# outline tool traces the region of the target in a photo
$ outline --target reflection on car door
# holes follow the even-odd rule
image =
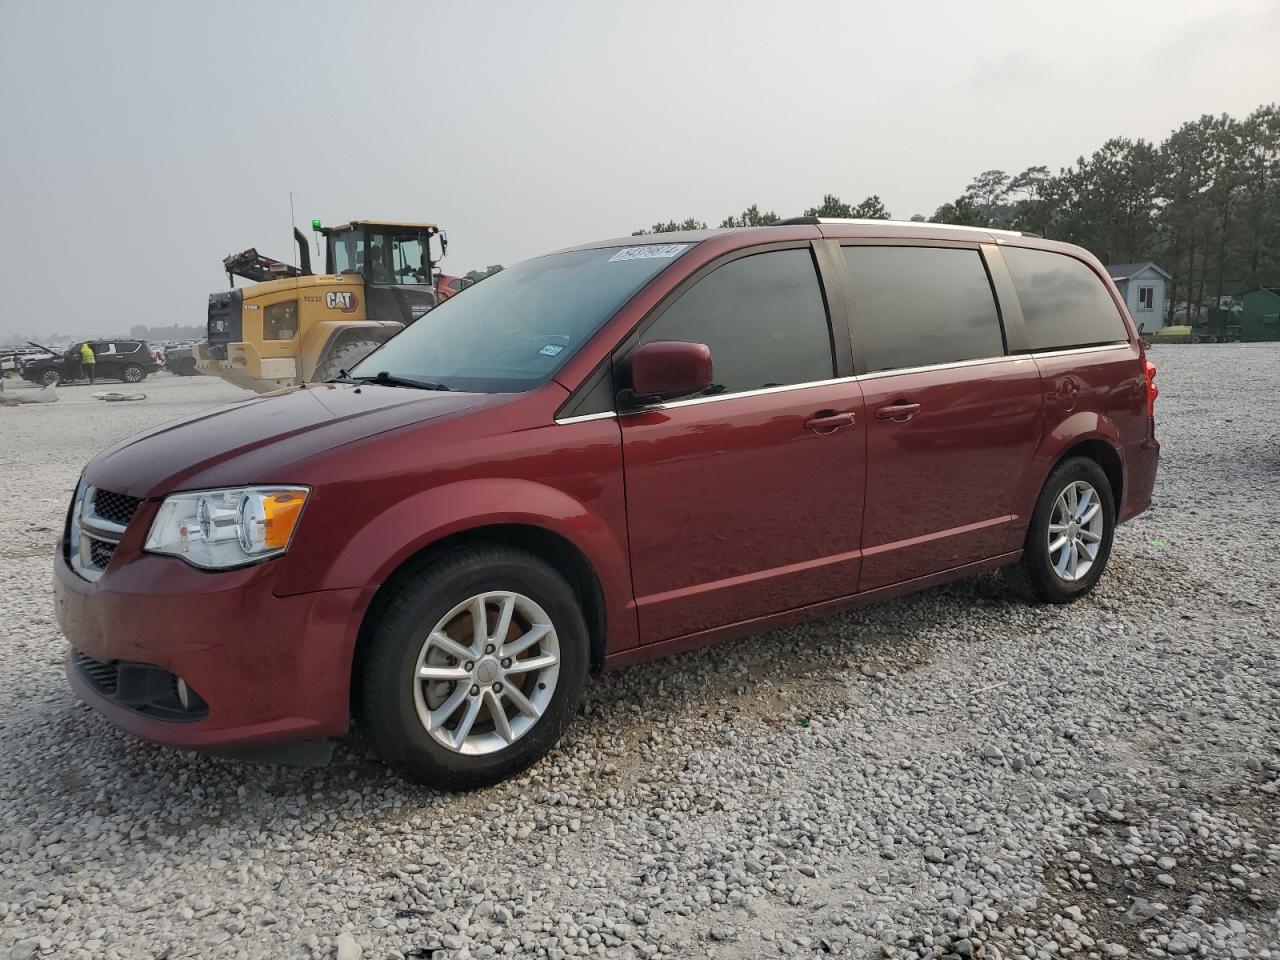
[[[843,248],[852,283],[855,346],[863,369],[868,371],[862,381],[867,413],[867,481],[861,590],[871,590],[997,556],[1003,550],[1014,515],[1014,496],[1040,436],[1042,391],[1038,369],[1030,357],[1007,356],[1000,318],[982,255],[976,247],[857,245]]]
[[[857,585],[862,511],[865,418],[858,383],[835,379],[828,315],[809,247],[742,256],[708,273],[666,308],[639,341],[686,340],[710,346],[717,394],[621,414],[630,549],[641,642],[658,642],[854,593]]]

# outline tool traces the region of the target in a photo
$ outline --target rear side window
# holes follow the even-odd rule
[[[807,248],[755,254],[730,262],[699,281],[657,319],[641,338],[641,344],[656,341],[685,341],[703,343],[711,349],[714,383],[726,393],[830,379],[834,374],[830,330],[825,306],[811,253]]]
[[[1117,307],[1099,277],[1084,263],[1069,256],[1047,251],[1004,246],[1002,253],[1012,278],[1022,311],[1030,350],[1051,350],[1127,341],[1127,332]]]
[[[991,284],[979,251],[970,249],[937,247],[849,246],[842,248],[853,282],[854,318],[867,372],[907,368],[1000,356],[1005,354],[1005,343]]]

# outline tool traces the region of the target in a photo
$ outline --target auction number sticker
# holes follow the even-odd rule
[[[648,245],[622,248],[609,258],[609,262],[627,261],[632,260],[674,258],[690,246],[689,244],[652,244]]]

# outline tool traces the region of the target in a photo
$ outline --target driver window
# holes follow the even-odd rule
[[[428,265],[424,256],[424,246],[420,235],[389,238],[393,282],[405,284],[422,284],[429,283]]]
[[[834,377],[832,343],[826,308],[810,250],[792,249],[748,255],[720,267],[690,288],[641,335],[640,343],[668,340],[704,343],[711,348],[715,381],[721,392],[733,393],[763,388],[820,381]]]

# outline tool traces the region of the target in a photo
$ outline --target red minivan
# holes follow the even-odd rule
[[[1105,569],[1115,527],[1149,507],[1159,450],[1153,431],[1154,369],[1104,268],[1084,249],[1013,233],[945,226],[800,218],[771,226],[596,242],[533,259],[495,274],[388,342],[342,378],[207,411],[118,443],[89,462],[77,487],[56,560],[57,618],[71,645],[66,672],[79,696],[129,732],[166,745],[222,751],[327,740],[357,722],[384,759],[409,777],[453,789],[475,787],[515,773],[545,754],[574,714],[588,673],[1003,566],[1028,596],[1059,604],[1088,593]]]

